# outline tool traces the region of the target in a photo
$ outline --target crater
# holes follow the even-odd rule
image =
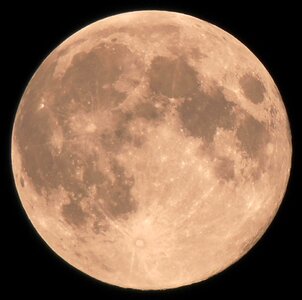
[[[200,60],[205,58],[208,57],[205,53],[202,53],[199,48],[195,47],[193,47],[189,50],[189,54],[191,58],[192,57],[195,60]]]
[[[20,178],[20,183],[23,188],[24,186],[24,180],[22,176]]]
[[[82,259],[83,255],[80,253],[76,251],[74,253],[78,258]]]
[[[140,239],[137,239],[135,242],[135,246],[139,248],[143,248],[145,245],[145,244],[144,240]]]
[[[115,270],[111,268],[107,265],[103,263],[100,264],[100,265],[102,269],[108,272],[113,273],[114,271]]]
[[[203,138],[207,142],[212,142],[215,134],[218,127],[226,129],[234,129],[234,117],[232,114],[232,109],[234,104],[226,100],[223,94],[219,89],[215,89],[211,94],[207,94],[204,92],[198,90],[191,99],[187,99],[177,107],[180,119],[184,127],[192,137]]]
[[[266,90],[262,82],[256,77],[251,74],[246,74],[239,79],[239,83],[243,91],[245,96],[252,102],[255,104],[258,104],[264,101],[264,94]]]

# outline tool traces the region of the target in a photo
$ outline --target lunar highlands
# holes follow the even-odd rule
[[[27,215],[38,232],[51,248],[68,263],[85,273],[103,282],[122,287],[146,290],[173,288],[202,281],[220,272],[241,258],[261,237],[273,219],[285,193],[290,171],[292,150],[290,129],[285,108],[275,83],[260,61],[239,41],[218,27],[193,17],[179,13],[160,11],[141,11],[117,15],[95,22],[74,34],[55,49],[44,61],[33,76],[24,93],[16,114],[12,137],[12,165],[17,190]]]

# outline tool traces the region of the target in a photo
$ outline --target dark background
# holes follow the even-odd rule
[[[299,184],[301,171],[301,142],[298,138],[302,116],[299,108],[301,97],[299,90],[301,83],[301,76],[297,66],[301,63],[298,43],[301,36],[298,7],[289,1],[282,5],[277,2],[266,7],[264,2],[249,1],[233,2],[228,1],[223,5],[214,1],[212,5],[203,3],[205,1],[150,1],[115,1],[74,1],[69,3],[41,1],[31,5],[27,0],[24,4],[11,3],[1,6],[2,37],[1,50],[5,52],[1,57],[2,87],[5,91],[0,110],[1,134],[5,141],[1,148],[3,154],[1,158],[1,198],[4,205],[1,216],[2,226],[2,237],[1,290],[7,289],[11,298],[15,295],[29,296],[35,299],[40,299],[46,296],[72,299],[76,298],[95,299],[177,299],[218,299],[222,298],[245,299],[250,297],[281,296],[292,299],[294,294],[300,295],[301,267],[300,251],[298,244],[301,240],[301,224],[298,206],[301,196]],[[59,44],[73,33],[96,20],[118,13],[142,9],[158,9],[182,12],[204,19],[224,29],[242,41],[265,65],[279,88],[286,106],[291,125],[293,140],[293,165],[288,188],[282,206],[269,229],[255,247],[237,263],[223,272],[204,282],[173,290],[152,292],[140,292],[122,289],[101,283],[74,269],[53,253],[37,234],[28,220],[22,208],[14,186],[10,164],[10,141],[14,115],[23,92],[33,73],[47,55]]]

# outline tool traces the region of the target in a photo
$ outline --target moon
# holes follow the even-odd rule
[[[285,107],[277,87],[267,70],[251,51],[230,34],[209,23],[188,15],[165,11],[139,11],[116,15],[96,22],[82,29],[67,39],[46,58],[31,79],[20,102],[15,118],[12,136],[12,166],[17,191],[27,215],[37,231],[52,249],[69,264],[100,281],[121,287],[145,290],[169,289],[203,281],[232,265],[251,249],[264,233],[273,219],[284,196],[290,173],[292,149],[290,128]]]

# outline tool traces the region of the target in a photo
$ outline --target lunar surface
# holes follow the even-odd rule
[[[103,282],[122,287],[138,289],[162,289],[173,288],[205,280],[223,270],[241,258],[261,237],[274,217],[286,190],[291,164],[291,136],[286,111],[276,85],[260,61],[241,43],[231,35],[209,23],[181,13],[154,11],[142,11],[117,15],[98,21],[74,34],[55,49],[43,62],[28,84],[16,114],[12,138],[12,164],[17,190],[28,217],[41,236],[54,251],[70,264],[85,273]]]

